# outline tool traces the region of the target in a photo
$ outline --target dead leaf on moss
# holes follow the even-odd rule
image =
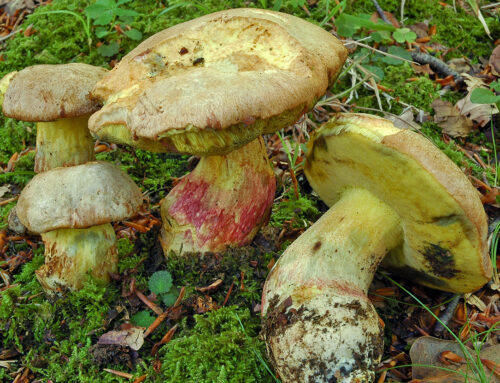
[[[470,102],[470,93],[468,93],[467,96],[457,102],[456,106],[462,115],[467,117],[471,120],[478,123],[480,127],[484,127],[491,119],[492,114],[497,114],[498,110],[494,104],[478,104]]]
[[[98,340],[98,344],[105,344],[114,345],[127,346],[136,351],[140,349],[144,343],[144,328],[136,326],[131,326],[126,329],[117,331],[110,331],[102,335]]]
[[[428,24],[423,22],[420,22],[409,26],[410,29],[417,34],[417,38],[422,38],[427,37],[429,36],[428,31],[429,31],[429,27]]]
[[[489,64],[491,68],[491,72],[495,75],[500,77],[500,45],[498,45],[493,51],[491,55],[489,60]]]
[[[411,63],[411,65],[416,74],[427,74],[431,75],[436,73],[431,69],[429,64],[422,65],[414,64],[416,63]]]
[[[460,74],[468,72],[472,69],[472,67],[465,58],[453,58],[455,59],[450,59],[447,63],[450,67],[458,73]]]
[[[448,101],[437,99],[432,103],[435,113],[434,120],[443,130],[443,132],[453,137],[464,137],[468,135],[473,128],[473,124],[472,120],[462,115],[459,109]]]
[[[10,192],[10,185],[3,185],[1,186],[0,187],[0,198],[4,196],[6,193]]]
[[[387,116],[387,119],[393,122],[394,126],[395,126],[400,129],[411,129],[420,130],[421,127],[415,122],[413,113],[411,108],[407,108],[401,115],[397,116],[391,115]]]
[[[412,376],[415,382],[423,383],[438,382],[455,383],[478,382],[471,368],[471,363],[468,364],[462,348],[456,341],[444,340],[428,336],[424,336],[417,339],[413,344],[410,350],[410,357],[413,365],[412,370]],[[492,346],[484,345],[481,350],[479,356],[484,367],[484,371],[490,379],[490,383],[500,383],[500,377],[492,369],[499,369],[500,357],[500,345],[494,345]],[[470,355],[476,358],[476,352],[470,348],[466,348]],[[450,358],[450,356],[455,356],[455,358]],[[442,369],[454,370],[448,371]]]

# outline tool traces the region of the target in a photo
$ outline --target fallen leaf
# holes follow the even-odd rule
[[[464,137],[468,135],[472,129],[473,125],[472,120],[462,115],[459,109],[448,101],[437,99],[432,103],[435,113],[434,120],[443,130],[443,132],[453,137]]]
[[[413,113],[411,109],[412,108],[408,108],[400,115],[398,116],[390,115],[386,118],[393,122],[394,126],[395,126],[400,129],[411,129],[420,130],[421,127],[415,122]]]
[[[429,64],[422,65],[414,64],[416,63],[411,63],[411,65],[416,74],[427,74],[431,75],[436,73],[431,69]]]
[[[205,293],[216,289],[221,286],[223,282],[222,279],[219,279],[217,280],[208,286],[202,287],[201,288],[197,287],[196,288],[197,291]]]
[[[465,383],[478,382],[471,368],[472,362],[467,365],[467,358],[460,344],[455,341],[448,340],[444,340],[428,336],[424,336],[417,339],[413,344],[410,350],[410,357],[413,365],[412,370],[412,376],[415,382],[424,383],[436,382],[449,383]],[[489,383],[500,383],[500,379],[492,370],[495,366],[498,370],[498,364],[500,361],[500,345],[487,346],[483,344],[483,348],[479,351],[479,356],[482,361],[486,375],[490,378]],[[476,362],[476,351],[466,347],[469,354],[471,354]],[[450,363],[449,360],[456,360],[458,363]],[[463,358],[466,363],[460,363]],[[452,371],[446,371],[442,369],[445,368]],[[464,375],[468,375],[466,379]]]
[[[429,28],[427,24],[423,22],[421,22],[411,25],[409,25],[409,28],[416,33],[418,38],[423,38],[429,36],[428,34],[428,30]]]
[[[123,330],[115,331],[110,331],[102,335],[98,340],[98,344],[105,344],[127,346],[136,351],[140,349],[144,343],[144,327],[131,326],[128,328]]]
[[[483,128],[491,119],[492,114],[497,114],[499,109],[493,104],[479,104],[471,102],[470,97],[472,93],[468,93],[465,97],[457,102],[456,106],[460,112],[460,114],[467,117],[471,120],[477,122]]]
[[[10,192],[10,185],[3,185],[1,186],[0,187],[0,198],[4,196],[6,193]]]
[[[447,63],[450,67],[450,68],[454,70],[458,73],[460,74],[468,72],[472,69],[472,67],[467,61],[465,58],[453,58],[455,59],[450,59]]]
[[[498,45],[493,51],[491,55],[489,60],[489,64],[491,67],[491,71],[494,75],[499,76],[500,76],[500,45]]]

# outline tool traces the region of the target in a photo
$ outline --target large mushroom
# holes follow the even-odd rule
[[[123,220],[136,214],[144,203],[141,191],[129,177],[116,166],[105,162],[90,162],[82,165],[57,168],[38,174],[32,179],[21,193],[17,206],[17,213],[20,221],[33,233],[40,233],[45,245],[45,265],[36,271],[37,277],[45,291],[50,295],[62,294],[66,289],[75,290],[81,288],[88,272],[98,280],[109,281],[109,272],[115,272],[117,262],[116,237],[110,222]]]
[[[318,130],[310,144],[304,172],[313,188],[331,208],[289,247],[276,263],[265,284],[262,302],[266,343],[269,356],[284,382],[371,382],[383,351],[383,330],[376,312],[367,296],[367,291],[379,263],[397,273],[426,286],[457,293],[475,291],[491,278],[492,267],[487,252],[487,231],[486,216],[477,192],[457,166],[426,139],[414,132],[395,128],[391,122],[374,116],[359,114],[340,114]]]
[[[18,72],[12,72],[5,76],[0,83],[0,92],[4,94],[2,107],[4,115],[24,121],[37,122],[37,137],[36,142],[37,150],[35,158],[35,172],[43,172],[56,167],[82,164],[95,159],[92,139],[87,124],[89,115],[97,110],[99,106],[97,102],[90,99],[89,94],[94,85],[107,73],[107,69],[80,63],[73,63],[60,65],[37,65],[26,68]]]
[[[345,60],[347,51],[333,35],[314,25],[291,15],[259,9],[233,9],[212,14],[172,27],[149,38],[128,54],[92,91],[92,95],[104,103],[104,107],[90,118],[89,129],[102,139],[131,145],[151,151],[188,153],[202,157],[196,170],[180,181],[163,201],[161,209],[163,224],[162,244],[164,251],[215,252],[249,243],[268,214],[275,193],[275,179],[268,162],[264,142],[258,136],[279,130],[293,123],[323,95]]]

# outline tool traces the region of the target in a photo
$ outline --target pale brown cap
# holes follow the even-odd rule
[[[404,234],[401,246],[390,251],[381,265],[399,272],[405,277],[434,288],[455,292],[469,292],[481,287],[491,278],[492,266],[488,255],[486,215],[477,191],[462,172],[451,160],[429,141],[415,132],[397,129],[389,120],[370,115],[345,113],[338,115],[320,128],[311,141],[305,168],[306,175],[313,188],[328,205],[334,205],[348,188],[363,188],[369,191],[393,210],[400,218]]]
[[[22,121],[45,122],[66,118],[76,117],[95,112],[99,107],[99,102],[90,99],[89,94],[94,85],[109,71],[103,68],[81,63],[71,63],[60,65],[37,65],[26,68],[16,73],[10,81],[4,97],[3,106],[3,112],[5,116],[15,118]]]
[[[56,168],[36,175],[28,184],[22,192],[16,208],[19,219],[29,230],[35,233],[44,233],[52,230],[70,228],[86,228],[124,219],[135,215],[140,209],[143,204],[143,197],[141,191],[128,175],[115,165],[104,162],[90,162],[85,164],[76,166]]]
[[[252,140],[261,134],[273,132],[294,122],[322,96],[346,59],[347,51],[339,40],[318,26],[291,15],[260,9],[233,9],[215,13],[174,26],[149,38],[132,51],[102,80],[97,84],[92,94],[106,105],[89,120],[89,129],[100,137],[147,148],[143,141],[161,141],[165,151],[175,150],[200,154],[212,154],[230,151]],[[202,138],[193,137],[197,134],[213,133],[213,137],[207,135]]]

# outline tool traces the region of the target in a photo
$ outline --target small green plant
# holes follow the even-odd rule
[[[416,33],[407,28],[397,28],[390,24],[388,24],[382,21],[377,23],[370,20],[371,15],[365,14],[361,14],[356,16],[345,13],[342,13],[336,20],[336,24],[339,35],[346,37],[351,37],[362,30],[364,28],[378,32],[371,37],[376,41],[382,42],[390,39],[390,35],[392,32],[392,38],[399,43],[414,42],[417,36]]]
[[[128,27],[140,14],[134,10],[121,8],[121,6],[132,0],[98,0],[85,8],[84,12],[87,17],[93,20],[93,25],[96,26],[95,33],[98,38],[102,38],[120,33],[133,40],[142,40],[142,34],[139,30]],[[118,41],[113,41],[109,43],[100,45],[97,50],[99,54],[105,57],[110,57],[118,53],[120,47]]]
[[[495,94],[500,92],[500,80],[496,80],[490,84],[490,89],[482,88],[475,88],[471,93],[470,99],[472,103],[483,104],[496,104],[497,107],[500,108],[500,95]]]
[[[173,286],[173,282],[171,274],[167,270],[154,272],[149,279],[148,284],[150,291],[157,295],[158,297],[162,299],[163,303],[168,307],[174,304],[177,298],[178,294],[177,289]]]

